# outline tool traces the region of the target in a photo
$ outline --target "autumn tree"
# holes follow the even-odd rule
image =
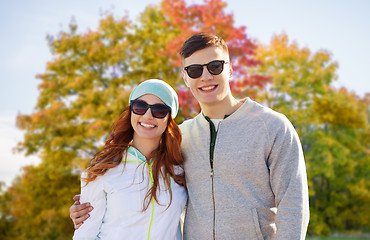
[[[1,239],[50,239],[55,240],[70,239],[73,228],[73,224],[69,217],[69,207],[72,203],[71,198],[71,193],[79,191],[78,182],[79,178],[76,174],[71,174],[70,169],[63,167],[58,168],[50,166],[44,162],[37,166],[28,166],[24,168],[22,176],[18,177],[15,184],[12,185],[2,197],[7,197],[4,202],[7,206],[5,213],[7,213],[7,217],[12,216],[4,222],[8,225],[6,232],[0,233]]]
[[[13,229],[14,223],[15,225],[14,219],[11,218],[11,208],[9,203],[12,199],[12,195],[5,189],[5,183],[1,182],[0,183],[0,235],[1,239],[6,239],[5,236],[7,236],[9,240],[10,239],[15,239],[13,238],[17,235],[13,234],[13,232],[9,232],[10,229]]]
[[[370,199],[370,184],[369,179],[370,165],[369,148],[370,150],[369,105],[368,97],[362,98],[344,88],[338,89],[330,88],[325,95],[315,98],[313,108],[317,117],[317,125],[306,136],[305,141],[309,178],[311,189],[310,193],[311,207],[311,232],[320,235],[329,234],[335,231],[359,231],[368,232],[370,219],[369,213],[370,209],[369,203]]]
[[[70,239],[73,231],[72,223],[68,216],[73,194],[79,193],[79,174],[93,156],[102,146],[112,123],[128,105],[128,96],[133,86],[148,78],[159,78],[168,82],[179,91],[181,105],[186,106],[186,91],[182,83],[179,61],[180,39],[187,38],[192,31],[211,31],[224,37],[229,44],[232,57],[236,61],[234,65],[235,85],[245,86],[250,85],[252,89],[264,83],[254,84],[253,79],[258,76],[243,75],[246,67],[259,64],[253,60],[254,43],[246,36],[245,27],[235,27],[232,14],[224,13],[226,4],[219,0],[207,1],[203,4],[191,5],[187,6],[184,1],[163,1],[159,6],[148,6],[135,23],[126,17],[116,18],[109,14],[102,18],[96,30],[79,31],[77,24],[72,21],[67,31],[62,31],[55,36],[49,35],[47,39],[52,57],[46,64],[45,72],[37,76],[39,93],[37,104],[31,114],[19,114],[17,118],[17,127],[25,131],[24,140],[18,144],[18,150],[28,155],[35,154],[41,158],[41,165],[25,167],[22,174],[7,191],[0,195],[5,204],[1,204],[0,228],[10,227],[6,234],[0,235],[0,239]],[[178,122],[193,115],[199,110],[188,104],[188,111],[183,108]],[[208,13],[209,9],[220,17],[214,18]],[[173,10],[179,11],[175,18]],[[179,20],[184,19],[186,26]],[[218,28],[210,28],[213,24]]]
[[[222,37],[227,43],[233,68],[233,76],[230,85],[234,96],[243,98],[247,96],[254,98],[259,88],[263,87],[271,79],[267,76],[259,74],[251,74],[246,70],[251,67],[258,66],[262,63],[254,58],[254,52],[256,48],[255,41],[247,37],[245,26],[235,27],[234,22],[233,13],[225,13],[226,2],[219,0],[205,0],[205,4],[194,4],[188,6],[184,0],[164,0],[161,5],[161,11],[165,17],[164,26],[174,30],[177,34],[168,42],[165,54],[170,58],[172,66],[177,68],[181,67],[181,61],[178,52],[185,40],[195,33],[202,32],[210,32]],[[187,88],[180,88],[179,92],[181,109],[185,116],[193,116],[201,110],[195,99]]]
[[[256,54],[256,58],[264,63],[262,65],[248,70],[255,74],[261,73],[271,77],[271,84],[265,85],[263,90],[259,92],[257,99],[262,102],[278,111],[284,113],[293,122],[300,133],[307,130],[300,127],[312,120],[316,115],[314,111],[312,111],[314,98],[324,95],[327,89],[336,78],[335,72],[337,68],[337,63],[331,59],[331,55],[324,49],[312,54],[309,48],[300,48],[297,42],[290,42],[286,33],[273,36],[269,45],[259,47]]]
[[[258,93],[257,99],[272,108],[288,116],[296,128],[300,136],[305,154],[308,175],[311,213],[309,229],[309,234],[327,235],[335,231],[343,231],[355,230],[369,231],[366,227],[369,220],[369,206],[365,203],[370,201],[368,176],[369,168],[369,101],[361,98],[343,88],[337,89],[331,86],[336,77],[337,63],[331,59],[330,53],[323,49],[313,54],[308,48],[300,48],[297,42],[290,42],[287,35],[283,34],[273,36],[269,45],[260,45],[256,52],[256,58],[264,64],[249,70],[254,74],[265,74],[272,77],[271,84],[267,84],[263,90]]]

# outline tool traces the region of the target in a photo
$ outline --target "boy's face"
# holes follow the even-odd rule
[[[183,59],[183,67],[182,76],[186,84],[190,89],[192,93],[202,106],[206,105],[210,105],[219,103],[226,99],[227,97],[231,97],[231,94],[229,82],[232,72],[232,68],[229,62],[229,57],[228,53],[221,48],[217,47],[210,47],[197,51],[187,58]],[[207,64],[215,60],[222,60],[226,62],[223,65],[223,70],[220,74],[216,75],[211,74],[208,70],[206,66],[203,66],[203,71],[201,76],[196,78],[191,78],[185,70],[184,68],[191,65],[196,64]]]

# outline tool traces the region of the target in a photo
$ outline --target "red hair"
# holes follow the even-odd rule
[[[146,210],[150,203],[150,199],[153,197],[158,204],[157,191],[160,191],[159,178],[161,175],[170,194],[170,205],[172,202],[172,194],[170,177],[172,177],[176,183],[186,188],[185,178],[184,173],[176,175],[174,171],[174,166],[178,166],[183,164],[184,160],[181,153],[181,144],[182,136],[179,128],[170,115],[169,115],[167,127],[163,134],[158,148],[152,154],[153,158],[152,171],[153,183],[146,195],[143,205],[144,210]],[[117,166],[124,160],[123,157],[124,152],[128,149],[133,138],[134,130],[131,124],[131,109],[129,106],[113,124],[109,135],[102,150],[97,153],[92,159],[86,171],[88,176],[82,180],[86,182],[86,186],[90,182],[95,180],[99,176],[104,175],[108,170]]]

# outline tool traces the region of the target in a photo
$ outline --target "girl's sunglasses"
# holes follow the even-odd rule
[[[202,75],[204,66],[206,66],[208,71],[213,75],[217,75],[221,73],[222,73],[224,65],[224,64],[229,64],[223,60],[215,60],[213,61],[212,61],[207,64],[196,64],[190,65],[184,68],[186,71],[189,77],[195,79],[195,78],[199,78]]]
[[[135,99],[137,100],[132,100],[130,101],[132,113],[139,115],[144,115],[150,107],[151,111],[151,113],[153,117],[161,119],[165,118],[166,116],[170,111],[171,110],[170,107],[164,104],[157,104],[151,105],[142,100]]]

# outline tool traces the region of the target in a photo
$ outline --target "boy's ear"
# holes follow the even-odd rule
[[[185,71],[182,71],[182,77],[187,87],[189,87],[186,77],[186,75]]]

